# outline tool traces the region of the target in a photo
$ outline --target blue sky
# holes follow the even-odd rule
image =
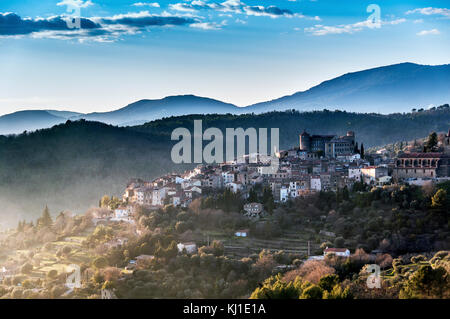
[[[167,1],[43,0],[27,0],[23,1],[1,0],[0,8],[0,115],[26,109],[55,109],[85,112],[113,110],[140,99],[150,99],[179,94],[193,94],[214,98],[242,106],[275,98],[310,88],[325,80],[350,72],[378,66],[409,61],[422,64],[446,64],[450,62],[450,12],[447,1],[355,1],[317,0],[241,1],[237,0],[201,1],[171,0]],[[81,28],[68,29],[68,8],[75,5],[80,6]],[[370,14],[366,9],[371,3],[379,6],[381,19],[379,28],[367,21]]]

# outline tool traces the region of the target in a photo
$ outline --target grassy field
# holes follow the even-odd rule
[[[80,236],[65,237],[63,240],[51,242],[45,245],[38,245],[26,250],[20,250],[12,251],[9,255],[9,262],[17,262],[18,265],[22,264],[29,259],[30,254],[33,254],[33,258],[30,262],[33,266],[33,271],[26,276],[31,280],[45,277],[49,271],[56,270],[58,274],[70,272],[71,268],[69,266],[73,264],[78,265],[85,263],[90,263],[94,257],[87,250],[82,247],[82,243],[92,231],[92,229],[88,229]],[[65,247],[70,247],[70,253],[58,257],[56,253]],[[20,273],[20,269],[16,269],[16,273]]]

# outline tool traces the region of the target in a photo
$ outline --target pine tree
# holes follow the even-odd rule
[[[255,190],[253,189],[254,188],[250,189],[249,193],[248,202],[257,202],[258,200],[257,194]]]
[[[274,199],[272,191],[269,187],[265,187],[263,191],[263,196],[262,201],[264,205],[266,210],[271,214],[275,206]]]
[[[364,148],[363,143],[361,143],[360,154],[362,159],[364,159]]]
[[[424,147],[425,152],[432,152],[436,149],[438,142],[438,140],[436,132],[432,132],[429,136],[427,141]]]
[[[358,142],[356,142],[354,148],[354,153],[357,154],[360,152],[358,148]]]
[[[41,218],[39,218],[38,223],[39,227],[48,227],[52,225],[53,224],[53,220],[52,219],[47,205],[46,205],[42,214]]]
[[[24,229],[25,221],[21,222],[23,221],[19,221],[18,224],[17,230],[18,232],[22,232]]]

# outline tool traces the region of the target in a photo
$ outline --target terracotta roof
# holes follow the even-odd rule
[[[433,152],[431,153],[404,153],[398,156],[398,158],[445,158],[450,157],[449,155],[443,153]]]

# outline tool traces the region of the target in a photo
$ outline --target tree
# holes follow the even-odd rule
[[[109,208],[110,200],[109,196],[107,195],[105,195],[101,198],[100,203],[100,207],[103,208]]]
[[[248,202],[257,202],[258,200],[257,194],[255,190],[252,187],[249,192]]]
[[[411,276],[409,281],[408,281],[406,289],[408,297],[426,296],[427,297],[436,297],[441,298],[445,288],[449,283],[449,279],[448,275],[446,271],[443,267],[438,267],[434,269],[429,265],[423,265]]]
[[[300,297],[300,299],[322,299],[323,293],[323,291],[321,287],[315,285],[311,285],[311,286],[305,289]]]
[[[93,266],[98,269],[106,267],[108,264],[108,263],[105,257],[97,257],[93,262]]]
[[[364,158],[364,153],[365,155],[364,150],[364,146],[362,142],[361,144],[360,151],[360,155],[363,160]]]
[[[21,272],[24,274],[30,274],[33,269],[33,265],[30,263],[25,263],[21,268]]]
[[[266,210],[270,213],[272,213],[275,206],[274,199],[272,191],[269,187],[264,187],[262,201],[264,205]]]
[[[262,285],[260,284],[258,288],[251,294],[250,299],[299,299],[300,288],[299,286],[300,282],[299,281],[286,283],[286,282],[282,280],[281,275],[278,274],[277,276],[273,276],[266,279]]]
[[[213,253],[216,257],[221,256],[224,254],[224,246],[222,242],[217,240],[214,240],[212,243]]]
[[[68,255],[69,255],[72,250],[70,246],[64,246],[62,250],[62,253],[67,256]]]
[[[22,232],[24,229],[24,227],[26,223],[25,221],[19,221],[18,224],[17,228],[17,232]]]
[[[41,218],[38,219],[38,226],[41,227],[50,227],[53,223],[53,221],[49,212],[48,206],[46,205],[42,214]]]
[[[424,146],[424,151],[427,152],[432,152],[436,149],[438,142],[437,136],[436,132],[432,132],[428,137],[427,141]]]
[[[56,278],[58,274],[57,270],[53,269],[51,270],[47,273],[47,277],[51,279],[52,279]]]
[[[441,209],[445,208],[447,205],[447,200],[448,202],[447,196],[447,192],[443,189],[438,189],[434,196],[432,198],[432,202],[431,206],[432,208]]]
[[[345,241],[343,237],[336,237],[334,243],[335,247],[340,248],[342,248],[344,245]]]
[[[336,285],[338,285],[339,281],[339,279],[338,275],[334,274],[330,274],[330,275],[323,276],[319,281],[318,286],[324,290],[330,292],[331,292]]]

